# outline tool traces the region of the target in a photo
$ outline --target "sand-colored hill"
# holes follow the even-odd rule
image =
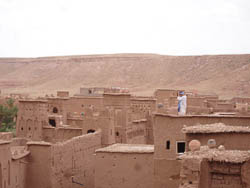
[[[0,58],[0,88],[3,93],[17,92],[20,93],[30,93],[33,95],[43,95],[47,93],[54,93],[58,90],[69,90],[72,94],[78,91],[80,86],[110,86],[127,87],[133,92],[140,95],[151,95],[156,88],[179,88],[206,93],[217,93],[223,97],[242,96],[250,96],[250,55],[216,55],[194,56],[168,56],[152,54],[116,54],[114,55],[99,55],[77,56],[48,57],[40,58]]]

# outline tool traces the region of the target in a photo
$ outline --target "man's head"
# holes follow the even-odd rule
[[[184,94],[184,91],[180,91],[179,94],[181,96],[185,95]]]

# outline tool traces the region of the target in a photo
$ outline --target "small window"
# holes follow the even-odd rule
[[[178,141],[177,144],[177,153],[179,154],[183,154],[185,151],[185,144],[187,144],[183,141]]]
[[[119,132],[116,132],[116,136],[119,136]]]
[[[92,129],[89,129],[87,132],[87,134],[92,133],[94,133],[96,131]]]
[[[58,110],[55,106],[53,109],[53,113],[58,113]]]
[[[166,149],[169,150],[170,148],[170,143],[169,139],[166,143]]]
[[[53,119],[49,119],[49,124],[54,127],[56,127],[56,121]]]

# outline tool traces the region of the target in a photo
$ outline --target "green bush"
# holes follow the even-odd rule
[[[0,105],[0,132],[14,132],[15,134],[16,123],[15,121],[17,117],[18,108],[17,107],[14,103],[15,101],[12,99],[8,99],[5,105]]]

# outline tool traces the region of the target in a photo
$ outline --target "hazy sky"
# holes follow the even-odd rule
[[[222,54],[231,54],[250,53],[250,0],[0,0],[0,57],[12,57],[16,56],[23,57],[52,56],[61,55],[123,53],[154,53],[170,55]]]

